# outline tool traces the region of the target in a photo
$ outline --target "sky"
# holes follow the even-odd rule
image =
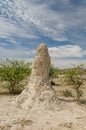
[[[33,60],[35,56],[37,46],[41,43],[45,43],[48,47],[49,52],[51,59],[51,63],[58,68],[67,68],[72,67],[72,64],[77,65],[82,64],[86,64],[86,0],[0,0],[0,60],[3,59],[7,58],[18,59],[23,59],[33,61]]]

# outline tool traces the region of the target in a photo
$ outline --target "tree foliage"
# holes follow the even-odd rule
[[[0,79],[8,82],[9,83],[9,87],[8,88],[11,94],[12,93],[16,93],[17,90],[16,90],[21,80],[25,79],[26,77],[30,75],[31,71],[30,67],[31,63],[30,62],[26,62],[22,60],[14,60],[6,59],[6,60],[1,62],[0,65]]]
[[[68,70],[67,75],[66,75],[70,83],[72,83],[75,90],[76,90],[77,98],[77,102],[80,102],[80,98],[83,94],[83,92],[81,88],[81,87],[83,84],[83,73],[84,75],[83,69],[83,65],[79,65],[75,67]]]
[[[49,77],[52,78],[57,78],[58,76],[59,69],[55,68],[52,64],[50,67],[49,73]]]

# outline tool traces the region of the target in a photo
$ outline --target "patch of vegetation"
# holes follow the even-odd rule
[[[49,77],[52,78],[58,78],[58,75],[59,69],[55,68],[54,65],[51,65],[49,71]]]
[[[31,68],[30,67],[31,63],[30,62],[26,62],[22,60],[14,60],[6,59],[6,60],[1,62],[0,65],[0,80],[5,81],[9,82],[8,83],[7,87],[8,89],[11,94],[19,93],[21,85],[20,86],[20,82],[28,76],[29,76],[31,72]]]
[[[77,99],[76,98],[77,102],[80,102],[80,97],[83,96],[82,86],[83,84],[83,68],[82,70],[83,66],[84,65],[79,65],[74,68],[68,70],[67,75],[66,75],[70,83],[72,83],[74,90],[75,88]]]
[[[63,90],[63,95],[66,97],[72,97],[73,96],[71,91],[67,89],[65,90]]]

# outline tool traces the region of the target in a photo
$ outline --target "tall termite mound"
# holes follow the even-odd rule
[[[36,107],[42,106],[43,108],[43,106],[47,107],[48,105],[48,107],[53,104],[53,103],[56,99],[55,92],[50,83],[49,82],[49,71],[51,60],[50,62],[50,57],[49,55],[47,46],[43,43],[42,43],[38,46],[35,58],[32,65],[32,71],[30,80],[24,91],[18,96],[16,100],[17,100],[17,104],[22,107],[25,108],[31,108],[35,106]]]

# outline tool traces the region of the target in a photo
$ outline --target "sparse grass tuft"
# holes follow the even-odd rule
[[[73,96],[71,91],[67,89],[65,90],[63,90],[63,95],[66,97],[72,97]]]

